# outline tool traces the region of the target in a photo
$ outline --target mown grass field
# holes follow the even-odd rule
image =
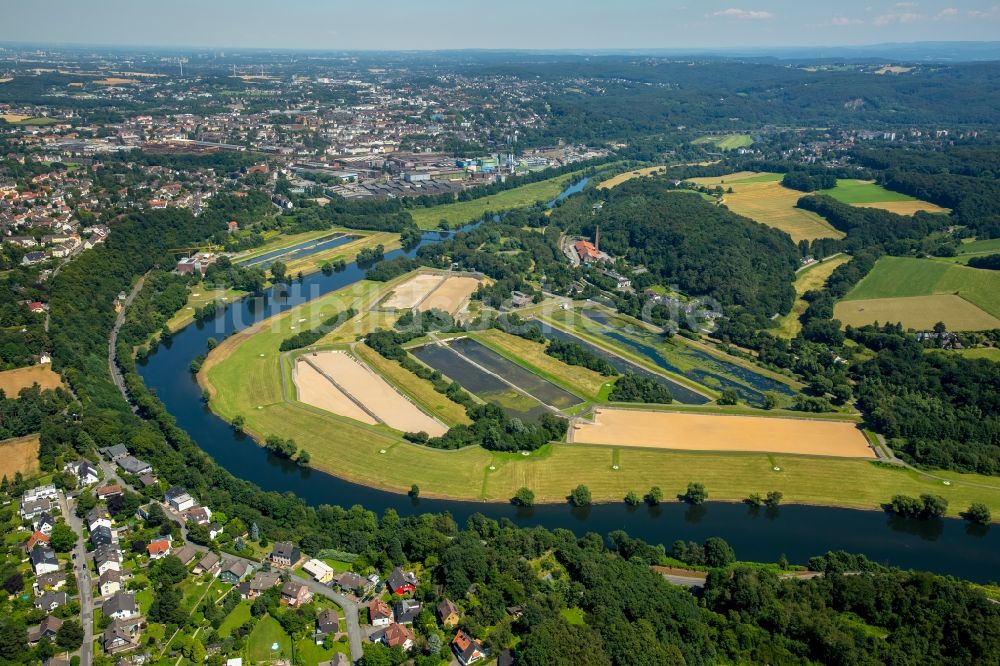
[[[538,202],[548,202],[555,198],[566,186],[579,178],[583,171],[578,171],[525,185],[474,200],[444,204],[427,208],[411,209],[410,213],[415,223],[422,229],[437,229],[441,220],[446,220],[449,226],[458,226],[481,219],[486,212],[498,212],[530,206]]]
[[[818,194],[828,195],[844,203],[857,206],[879,208],[903,215],[912,215],[918,211],[924,211],[930,213],[948,213],[948,209],[943,208],[931,203],[923,201],[907,195],[888,190],[872,181],[853,179],[838,179],[836,188],[819,191]]]
[[[799,272],[794,283],[796,294],[796,299],[790,312],[781,318],[780,325],[776,332],[782,337],[789,339],[793,338],[800,332],[802,327],[799,318],[807,309],[808,303],[802,298],[803,294],[809,291],[821,288],[836,268],[850,260],[850,256],[841,254],[827,260],[807,267]]]
[[[754,142],[751,136],[737,133],[720,136],[707,136],[696,139],[690,143],[697,145],[713,145],[722,150],[728,151],[751,146]]]
[[[882,257],[872,271],[855,286],[835,308],[835,316],[843,322],[899,321],[905,326],[923,328],[928,320],[943,321],[953,330],[977,330],[1000,327],[1000,273],[926,259],[903,257]]]
[[[39,459],[38,459],[40,440],[38,433],[22,437],[9,439],[0,441],[0,478],[5,478],[10,481],[14,480],[16,474],[19,473],[27,479],[39,471]]]
[[[277,346],[292,332],[290,325],[305,326],[353,303],[363,303],[392,286],[361,282],[263,323],[258,333],[233,335],[211,353],[200,377],[212,390],[211,408],[228,420],[242,413],[248,431],[260,439],[273,433],[290,438],[310,453],[312,466],[362,484],[405,493],[415,482],[424,496],[497,501],[507,501],[521,485],[531,487],[540,502],[560,502],[580,482],[589,485],[597,502],[619,502],[628,490],[643,491],[658,484],[670,495],[681,491],[689,481],[705,482],[712,499],[739,501],[752,492],[783,491],[786,502],[813,503],[875,509],[894,494],[936,492],[948,498],[957,511],[973,501],[984,501],[1000,517],[1000,481],[986,477],[953,474],[951,487],[904,470],[882,468],[863,461],[832,460],[818,457],[671,451],[558,443],[550,444],[528,456],[492,452],[476,447],[455,451],[441,451],[410,444],[384,426],[368,426],[284,399]],[[553,376],[566,373],[539,356],[541,345],[526,355],[525,366],[547,367]],[[576,369],[570,365],[566,381],[583,382]],[[501,341],[516,354],[520,338]],[[776,464],[783,469],[779,474],[771,470]]]
[[[31,366],[0,372],[0,388],[8,398],[16,398],[21,389],[30,387],[36,383],[43,389],[52,389],[63,386],[61,377],[53,371],[50,364],[39,364]]]
[[[934,261],[939,261],[951,263],[956,263],[966,265],[971,258],[979,256],[983,256],[1000,253],[1000,238],[994,239],[975,240],[970,242],[966,242],[960,245],[956,257],[934,257]]]
[[[281,659],[292,660],[292,640],[277,621],[268,614],[259,620],[250,634],[247,641],[247,657],[251,664],[271,662]],[[279,650],[271,650],[273,643],[278,643]]]
[[[975,359],[987,359],[996,362],[1000,362],[1000,348],[992,347],[986,348],[973,348],[961,350],[959,353],[966,358]]]
[[[193,322],[196,310],[211,302],[218,301],[229,303],[245,296],[246,292],[233,289],[219,289],[211,288],[203,282],[199,282],[190,289],[186,305],[176,312],[166,323],[167,327],[172,331],[176,332]]]
[[[805,194],[781,186],[782,174],[739,172],[720,177],[690,179],[693,183],[710,187],[720,186],[727,190],[732,187],[733,193],[726,192],[723,196],[723,202],[732,211],[766,225],[785,231],[796,242],[803,239],[810,240],[818,238],[843,238],[844,234],[834,228],[818,214],[797,208],[796,203]]]

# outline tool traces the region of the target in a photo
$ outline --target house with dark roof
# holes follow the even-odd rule
[[[139,609],[134,592],[127,592],[119,591],[106,600],[102,607],[102,612],[105,617],[109,617],[116,620],[136,618],[139,614]]]
[[[381,634],[380,641],[390,648],[400,647],[406,652],[414,646],[414,635],[411,629],[401,624],[390,624]]]
[[[105,457],[107,459],[112,462],[116,462],[129,455],[129,451],[124,444],[117,444],[110,447],[100,449],[100,451]]]
[[[46,592],[35,599],[34,606],[49,613],[62,606],[68,605],[69,601],[67,594],[64,592]]]
[[[184,488],[178,487],[173,487],[166,491],[164,495],[165,500],[170,507],[175,511],[179,513],[187,510],[191,508],[195,505],[195,500]]]
[[[289,581],[282,586],[280,602],[291,607],[297,607],[309,603],[313,596],[308,587],[304,584],[293,581]]]
[[[28,629],[28,640],[29,644],[36,644],[44,637],[51,641],[54,640],[57,633],[63,622],[60,618],[50,615],[45,617],[39,625]]]
[[[456,634],[452,642],[452,649],[461,666],[466,666],[486,658],[485,648],[479,641],[473,638],[463,631],[459,630]]]
[[[373,587],[371,583],[368,579],[353,572],[344,572],[333,576],[332,583],[342,591],[348,593],[356,593],[360,592],[362,595]]]
[[[66,574],[62,571],[51,572],[40,576],[36,576],[33,586],[34,596],[40,596],[48,592],[61,590],[66,584]]]
[[[105,630],[102,636],[103,647],[106,654],[113,655],[139,648],[140,635],[143,624],[141,618],[133,618],[112,621]]]
[[[248,564],[240,560],[234,560],[224,564],[219,576],[222,581],[235,585],[241,582],[251,570]]]
[[[220,565],[220,556],[212,552],[207,552],[195,566],[193,572],[196,575],[201,575],[205,573],[210,573],[214,574],[218,572]]]
[[[100,575],[98,582],[98,588],[100,596],[107,596],[112,595],[118,592],[122,589],[121,582],[121,573],[113,569],[109,569]]]
[[[43,512],[35,518],[32,522],[33,527],[35,530],[50,536],[55,525],[55,520],[49,512]]]
[[[446,598],[437,605],[437,614],[440,621],[443,626],[450,627],[457,625],[460,619],[460,615],[458,607],[451,600]]]
[[[40,575],[54,572],[59,570],[59,563],[55,551],[50,548],[47,544],[37,544],[32,550],[30,554],[30,559],[32,567],[36,575]]]
[[[198,551],[190,544],[186,544],[172,553],[186,566],[190,565],[198,555]]]
[[[399,567],[394,568],[386,582],[388,589],[393,593],[399,595],[409,594],[413,592],[418,582],[416,575],[412,572],[405,572]]]
[[[75,476],[80,486],[88,486],[97,483],[100,479],[99,473],[96,467],[90,461],[83,459],[77,461],[66,463],[63,470],[69,472]]]
[[[404,599],[395,603],[393,607],[395,621],[400,624],[411,624],[421,611],[423,607],[421,603],[414,599]]]
[[[90,541],[95,547],[103,545],[111,545],[117,542],[114,531],[111,528],[104,525],[98,525],[90,534]]]
[[[299,548],[290,542],[278,542],[274,544],[272,551],[269,556],[271,562],[279,566],[288,567],[294,565],[302,557]]]
[[[97,527],[102,526],[109,528],[112,526],[112,521],[109,513],[104,505],[97,505],[91,509],[86,518],[89,531],[94,531]]]
[[[316,645],[321,645],[327,636],[332,636],[336,637],[339,633],[339,613],[334,609],[326,609],[318,614],[316,620],[315,639]]]
[[[126,473],[134,475],[140,475],[148,473],[152,471],[151,466],[147,463],[130,455],[127,455],[116,461],[119,467]]]
[[[276,572],[266,572],[262,571],[256,573],[250,581],[245,584],[245,589],[241,589],[241,596],[251,600],[256,598],[278,584],[280,581],[280,575]]]
[[[109,544],[98,546],[94,551],[95,566],[99,574],[102,574],[109,570],[113,570],[120,571],[123,560],[122,554],[118,548],[113,545]]]

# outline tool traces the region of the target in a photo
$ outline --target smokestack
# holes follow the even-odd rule
[[[600,229],[599,225],[596,226],[595,239],[595,250],[599,252],[600,250],[600,245],[599,247],[600,239]]]

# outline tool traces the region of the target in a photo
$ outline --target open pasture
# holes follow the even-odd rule
[[[480,281],[474,277],[456,276],[450,276],[437,286],[418,306],[421,311],[436,309],[444,311],[454,316],[466,303],[479,286]]]
[[[835,316],[843,322],[858,321],[901,322],[905,327],[926,328],[926,322],[942,321],[953,330],[977,330],[1000,327],[1000,273],[927,259],[888,256],[880,259],[870,273],[857,284],[835,308]],[[906,300],[900,304],[894,304],[892,300],[934,296],[923,300]]]
[[[39,471],[39,459],[38,459],[40,440],[39,435],[33,434],[27,436],[0,441],[0,477],[12,481],[18,472],[27,479]]]
[[[727,151],[750,146],[755,142],[750,135],[734,133],[725,135],[701,137],[690,142],[695,145],[713,145],[721,150]]]
[[[834,228],[818,214],[797,208],[796,204],[804,193],[784,187],[781,183],[782,174],[739,172],[727,176],[690,179],[693,183],[709,187],[721,186],[725,191],[732,187],[733,191],[723,194],[723,203],[734,212],[788,233],[795,242],[820,238],[843,238],[844,234]]]
[[[50,364],[39,364],[0,372],[0,388],[8,398],[15,398],[21,389],[28,388],[37,383],[42,390],[58,388],[63,386],[61,377],[51,369]]]
[[[931,213],[948,213],[948,209],[915,198],[908,195],[888,190],[872,181],[853,179],[838,179],[836,188],[816,192],[853,206],[878,208],[902,215],[912,215],[919,211]]]
[[[757,452],[860,458],[875,458],[874,453],[860,429],[854,423],[803,419],[699,414],[663,411],[643,411],[623,409],[602,408],[594,410],[594,422],[580,421],[574,424],[571,436],[574,442],[675,450]]]

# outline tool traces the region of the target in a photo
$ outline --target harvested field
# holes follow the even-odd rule
[[[38,471],[39,467],[38,453],[40,440],[36,433],[28,436],[0,441],[0,477],[12,480],[19,471],[24,477],[30,477]]]
[[[951,331],[1000,329],[1000,320],[957,295],[951,294],[935,294],[935,295],[840,301],[834,307],[834,317],[846,325],[859,326],[876,322],[885,323],[900,323],[906,328],[929,330],[938,322],[944,322]]]
[[[478,279],[470,277],[456,276],[448,277],[421,302],[419,308],[422,312],[437,308],[454,315],[465,305],[472,293],[476,291],[480,283]]]
[[[440,285],[445,280],[444,276],[436,274],[418,274],[406,282],[396,287],[392,293],[381,305],[386,308],[408,309],[416,306]]]
[[[63,386],[60,376],[52,370],[50,365],[46,364],[37,365],[0,372],[0,388],[8,397],[15,398],[21,389],[31,387],[35,382],[43,389],[52,389]]]
[[[134,84],[138,82],[135,79],[131,79],[115,77],[109,77],[103,79],[95,80],[94,83],[99,85],[114,86],[130,84]]]
[[[299,401],[332,413],[372,425],[377,423],[376,419],[363,410],[304,359],[300,358],[296,363],[294,379]]]
[[[821,288],[836,268],[850,260],[850,256],[842,254],[825,261],[814,264],[799,271],[794,282],[796,297],[792,310],[782,318],[778,331],[781,336],[789,339],[793,338],[800,332],[802,327],[799,317],[806,311],[808,304],[802,297],[808,291]]]
[[[828,195],[841,202],[858,207],[866,207],[877,208],[903,215],[912,215],[918,211],[924,211],[930,213],[948,213],[948,209],[943,208],[931,203],[920,200],[905,194],[888,190],[872,181],[856,179],[838,179],[836,188],[818,191],[817,194]]]
[[[597,186],[598,189],[610,189],[615,187],[634,178],[649,176],[658,173],[662,173],[666,171],[666,166],[653,166],[621,173],[601,182]]]
[[[661,411],[645,411],[603,408],[595,411],[594,423],[583,422],[575,426],[571,434],[573,442],[677,450],[759,452],[858,458],[875,458],[874,454],[861,430],[854,423],[797,419],[744,416],[708,415]]]
[[[322,373],[332,378],[347,393],[365,405],[366,409],[386,425],[404,432],[425,432],[432,436],[442,436],[448,428],[423,412],[415,405],[403,396],[381,377],[346,353],[333,351],[315,353],[308,356],[308,360]]]
[[[7,113],[5,114],[0,114],[0,119],[12,123],[18,123],[27,120],[31,118],[31,116],[20,114]],[[10,80],[8,78],[5,82]]]
[[[920,211],[931,213],[947,213],[948,210],[937,206],[931,203],[916,200],[914,201],[905,201],[883,202],[852,204],[858,207],[873,208],[877,208],[901,215],[911,216]]]
[[[750,172],[740,172],[720,177],[690,179],[692,183],[712,187],[719,185],[727,190],[732,186],[733,192],[724,193],[723,203],[735,213],[748,217],[760,223],[785,231],[796,242],[803,239],[810,240],[818,238],[843,238],[845,234],[835,229],[818,214],[797,208],[796,204],[804,193],[786,188],[781,185],[781,174],[762,174]]]

